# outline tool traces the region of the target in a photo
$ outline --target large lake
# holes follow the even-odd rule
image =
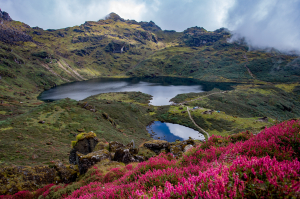
[[[212,90],[214,88],[218,88],[222,90],[231,90],[232,83],[221,83],[203,82],[190,78],[157,77],[153,78],[104,78],[94,79],[86,81],[76,82],[65,84],[55,87],[43,92],[39,97],[40,100],[47,101],[52,101],[66,98],[70,98],[76,100],[82,100],[90,96],[102,93],[115,92],[134,91],[138,91],[149,94],[153,96],[153,98],[150,103],[158,106],[171,104],[170,99],[176,96],[177,94],[195,92],[200,92]]]

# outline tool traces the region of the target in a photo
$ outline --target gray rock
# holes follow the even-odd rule
[[[82,154],[83,153],[76,152],[77,157],[78,161],[78,165],[80,174],[82,174],[86,173],[89,168],[93,165],[105,159],[111,160],[111,157],[109,151],[105,150],[101,150],[90,153],[86,155]]]
[[[144,143],[144,146],[149,149],[153,151],[158,154],[158,152],[159,154],[161,150],[166,150],[167,152],[170,145],[169,142],[162,140],[150,140],[152,141],[148,141]]]
[[[130,153],[129,149],[119,148],[115,153],[114,158],[113,160],[115,161],[122,162],[126,164],[130,163],[131,162],[136,162],[136,160],[132,154]]]
[[[98,140],[96,137],[89,137],[91,138],[86,138],[82,140],[79,140],[72,150],[70,152],[69,158],[69,162],[72,164],[76,164],[78,163],[76,155],[76,152],[78,152],[85,155],[92,152],[99,141]]]

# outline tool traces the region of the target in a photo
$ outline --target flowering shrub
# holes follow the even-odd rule
[[[107,199],[120,198],[129,198],[133,199],[144,198],[160,199],[173,198],[285,198],[300,198],[300,164],[299,160],[300,142],[300,121],[293,120],[285,122],[264,130],[255,136],[249,132],[240,133],[232,136],[225,137],[217,136],[213,136],[205,143],[188,151],[181,159],[177,160],[170,154],[161,153],[159,156],[151,158],[147,161],[139,164],[135,167],[131,165],[110,169],[105,175],[96,168],[90,169],[89,174],[97,177],[85,177],[81,179],[81,187],[77,186],[73,191],[60,196],[67,199],[76,198],[84,199],[91,198],[103,198]],[[29,192],[18,192],[19,196],[32,197]],[[68,189],[69,185],[56,192]],[[49,188],[45,188],[45,195]],[[54,186],[49,190],[55,190]]]

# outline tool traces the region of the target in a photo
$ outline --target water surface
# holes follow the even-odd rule
[[[124,79],[114,78],[104,78],[94,79],[86,81],[76,82],[65,84],[55,87],[43,92],[38,98],[45,101],[52,101],[66,98],[70,98],[76,100],[82,100],[90,96],[102,93],[115,92],[138,91],[152,95],[153,99],[151,100],[150,104],[159,106],[162,105],[167,105],[171,104],[170,99],[176,96],[177,94],[194,92],[198,93],[199,92],[208,91],[214,88],[219,88],[222,90],[231,90],[232,88],[230,84],[226,83],[221,83],[201,82],[193,79],[187,78],[159,77],[153,78],[128,78]]]
[[[155,121],[154,123],[150,124],[147,128],[148,132],[153,135],[154,132],[154,134],[153,138],[156,139],[160,138],[161,140],[165,140],[169,142],[173,142],[177,140],[176,139],[180,140],[180,141],[189,139],[189,137],[200,140],[205,140],[205,139],[204,135],[193,129],[177,124],[168,123],[164,123],[159,121]]]

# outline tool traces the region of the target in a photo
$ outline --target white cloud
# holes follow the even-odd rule
[[[300,0],[253,0],[249,1],[241,0],[144,0],[59,0],[49,0],[45,1],[37,0],[1,0],[1,9],[8,12],[14,20],[18,20],[26,23],[32,26],[38,26],[47,29],[55,29],[68,27],[82,24],[86,21],[96,21],[104,17],[111,12],[115,12],[125,19],[134,19],[138,21],[153,21],[163,29],[182,31],[190,27],[197,26],[203,27],[208,30],[214,30],[222,27],[226,27],[238,34],[247,37],[248,42],[255,46],[262,47],[274,47],[281,50],[294,49],[300,49],[300,28],[299,24],[300,16]]]
[[[133,0],[114,0],[109,2],[109,10],[110,12],[114,12],[121,16],[122,18],[127,19],[133,19],[138,21],[142,20],[142,16],[144,12],[147,12],[147,9],[145,3]]]
[[[246,37],[246,39],[250,45],[262,48],[273,47],[282,51],[295,50],[300,50],[300,28],[299,24],[300,16],[300,0],[287,0],[283,1],[277,0],[260,0],[246,1],[238,0],[233,8],[231,8],[227,17],[227,27],[236,34]]]

